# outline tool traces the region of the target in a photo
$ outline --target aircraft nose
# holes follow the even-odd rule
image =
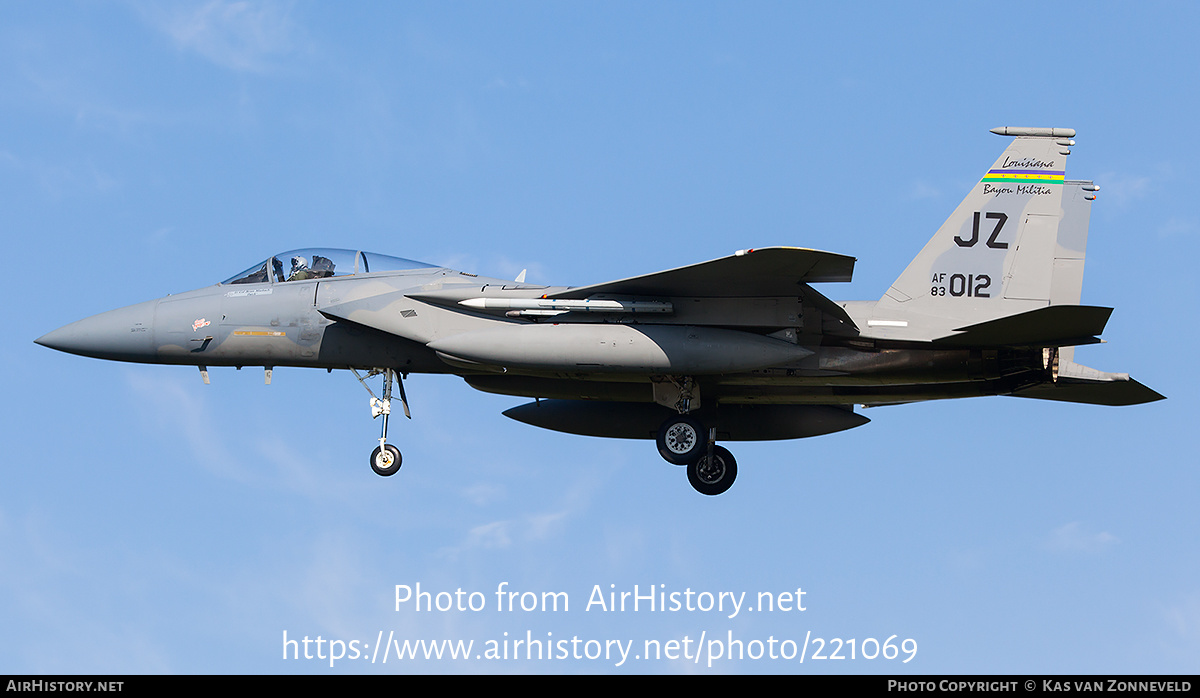
[[[154,341],[154,322],[158,299],[98,314],[67,325],[46,334],[35,340],[37,344],[68,353],[103,359],[139,362],[153,362],[157,356]]]

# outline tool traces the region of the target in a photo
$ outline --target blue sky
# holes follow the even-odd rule
[[[1200,221],[1195,209],[1196,5],[1092,3],[1049,13],[1043,5],[728,3],[263,3],[212,1],[0,4],[0,229],[10,262],[1,382],[6,401],[0,495],[0,671],[21,673],[206,672],[983,673],[1197,672],[1200,668],[1200,523],[1196,500],[1195,262]],[[1116,307],[1102,345],[1079,349],[1077,360],[1103,370],[1129,372],[1170,399],[1122,409],[998,398],[868,409],[869,426],[812,440],[732,445],[742,472],[725,496],[702,497],[645,442],[599,440],[536,430],[499,415],[522,400],[473,392],[457,377],[412,376],[407,385],[415,419],[392,425],[405,462],[396,478],[378,479],[366,461],[379,431],[352,375],[280,368],[266,387],[258,370],[214,369],[207,387],[193,369],[108,363],[48,351],[31,340],[83,316],[220,281],[274,252],[305,246],[357,247],[494,276],[577,286],[698,262],[752,246],[799,245],[857,256],[855,282],[820,289],[835,299],[877,299],[1005,146],[988,128],[1001,125],[1074,127],[1079,133],[1067,176],[1097,181],[1083,303]],[[379,634],[414,640],[570,639],[633,642],[697,639],[914,638],[914,660],[628,659],[365,661],[282,660],[283,635],[375,645]],[[632,591],[634,585],[681,592],[805,592],[805,612],[604,612],[584,609],[594,587]],[[493,603],[484,612],[396,612],[394,586],[422,584],[422,590],[481,592]],[[511,590],[568,593],[569,612],[497,612],[493,592],[505,581]]]

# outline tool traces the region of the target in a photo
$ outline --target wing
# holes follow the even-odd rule
[[[858,328],[843,307],[811,288],[808,283],[850,282],[856,258],[827,252],[795,247],[769,247],[741,251],[727,257],[659,272],[604,283],[566,289],[546,294],[550,299],[580,299],[610,296],[718,298],[745,298],[797,296],[839,322],[847,329],[856,333]]]
[[[700,297],[757,297],[798,295],[806,283],[831,282],[847,282],[851,280],[855,258],[827,252],[800,248],[770,247],[742,251],[727,257],[659,272],[604,283],[572,288],[548,294],[548,298],[579,299],[600,295]]]

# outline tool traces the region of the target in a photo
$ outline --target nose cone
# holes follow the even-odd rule
[[[154,341],[154,320],[158,299],[95,315],[59,328],[35,340],[38,344],[64,352],[103,359],[137,362],[155,362],[157,353]]]

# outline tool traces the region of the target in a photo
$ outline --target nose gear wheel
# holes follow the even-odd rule
[[[386,444],[381,447],[376,447],[371,455],[371,467],[374,472],[381,476],[389,476],[394,474],[401,468],[402,462],[402,456],[399,450],[394,446],[390,444]]]

